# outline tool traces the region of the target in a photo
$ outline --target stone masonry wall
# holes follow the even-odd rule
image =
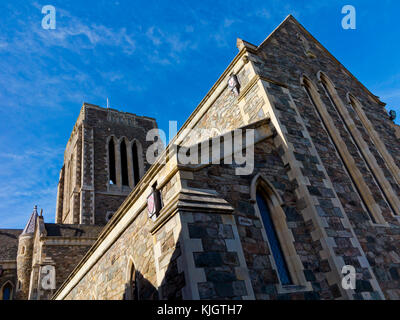
[[[256,72],[262,76],[270,78],[287,86],[295,104],[315,147],[348,219],[386,298],[395,299],[400,298],[399,268],[400,242],[400,225],[398,220],[391,215],[389,207],[383,199],[382,194],[372,178],[371,174],[337,112],[333,107],[322,86],[318,84],[317,73],[322,70],[333,82],[342,101],[346,102],[346,93],[350,92],[362,103],[364,111],[398,165],[400,142],[394,139],[395,135],[385,110],[381,104],[374,98],[353,78],[299,27],[292,19],[288,19],[285,23],[268,41],[261,49],[255,64]],[[359,275],[355,299],[372,298],[368,294],[374,291],[368,282],[371,277],[371,273],[360,264],[360,253],[358,249],[353,248],[344,232],[346,229],[331,210],[336,208],[323,194],[328,191],[318,178],[322,173],[312,170],[307,163],[307,148],[302,147],[301,140],[308,143],[301,135],[297,121],[290,121],[292,109],[289,104],[290,98],[284,94],[279,86],[271,84],[266,90],[275,103],[275,107],[280,110],[280,121],[284,122],[288,131],[288,139],[291,139],[298,155],[297,160],[303,163],[302,173],[310,180],[309,192],[320,198],[319,205],[320,214],[328,218],[328,231],[335,239],[336,246],[334,249],[337,255],[342,256],[346,264],[354,265]],[[373,192],[373,197],[382,210],[385,220],[391,224],[387,227],[371,224],[360,199],[317,113],[300,84],[301,75],[309,77],[318,87],[320,95],[358,168],[363,174],[364,182]],[[384,170],[386,176],[399,196],[399,188],[395,183],[354,112],[348,107],[352,118],[379,164]],[[306,55],[306,49],[313,55]]]
[[[124,137],[130,141],[137,140],[141,145],[144,153],[152,142],[146,142],[146,135],[149,130],[157,127],[155,120],[150,118],[140,117],[133,114],[121,112],[113,109],[105,109],[92,105],[84,104],[67,146],[64,157],[64,167],[60,176],[60,184],[58,194],[58,215],[62,215],[62,223],[96,224],[103,225],[107,223],[106,217],[108,212],[115,212],[132,189],[128,187],[110,188],[109,183],[109,175],[107,147],[108,139],[112,136],[118,140]],[[140,155],[143,160],[143,174],[150,166],[144,154]]]
[[[195,188],[205,188],[214,189],[235,208],[233,215],[250,277],[255,299],[328,299],[333,297],[326,279],[321,272],[326,267],[326,262],[318,258],[318,250],[311,236],[310,225],[306,223],[297,210],[301,205],[296,199],[294,192],[295,184],[287,177],[287,170],[284,166],[277,150],[271,142],[264,141],[258,144],[255,149],[255,169],[252,175],[246,176],[235,176],[235,165],[213,165],[195,173],[193,180],[187,180],[188,186]],[[262,235],[262,224],[260,218],[255,214],[254,205],[250,200],[250,190],[253,179],[257,174],[262,174],[274,187],[280,195],[285,203],[286,220],[289,228],[293,234],[295,241],[294,245],[304,267],[304,273],[306,280],[312,283],[312,291],[303,290],[286,294],[282,294],[278,292],[279,279],[271,263],[271,254],[268,243],[264,242]],[[204,253],[194,253],[194,259],[196,267],[203,267],[206,273],[207,281],[197,284],[201,299],[241,298],[249,294],[241,281],[232,271],[232,267],[238,264],[238,256],[227,251],[226,240],[233,237],[231,226],[223,225],[221,218],[212,214],[194,213],[194,223],[189,224],[190,237],[202,239]]]
[[[90,248],[90,245],[48,245],[44,244],[42,247],[42,259],[49,258],[54,262],[56,270],[56,289],[61,285]]]
[[[15,268],[8,268],[3,270],[3,274],[0,277],[0,288],[1,288],[8,282],[10,282],[12,284],[13,288],[12,299],[16,299],[17,297],[16,287],[17,283],[17,269]]]
[[[215,90],[222,90],[218,97],[211,104],[207,111],[193,127],[197,132],[195,133],[200,135],[198,136],[193,134],[184,139],[182,145],[188,146],[203,140],[223,134],[234,129],[245,125],[245,121],[238,100],[228,87],[226,82],[222,82]],[[238,72],[237,77],[242,89],[247,85],[250,79],[251,70],[249,65],[244,65],[244,67]],[[255,94],[250,94],[249,101]]]
[[[123,233],[66,297],[66,299],[124,299],[128,278],[130,262],[132,262],[136,271],[137,281],[139,288],[139,300],[146,300],[159,299],[159,292],[162,298],[181,299],[181,294],[180,290],[185,284],[182,271],[178,271],[176,261],[180,255],[178,238],[172,231],[177,224],[175,220],[159,229],[153,236],[150,231],[152,224],[147,216],[147,209],[144,209],[127,229]],[[163,271],[163,275],[158,281],[156,266]],[[157,291],[160,285],[161,291]],[[154,260],[157,255],[157,261]]]
[[[125,199],[131,189],[126,190],[114,191],[109,189],[108,171],[107,138],[113,135],[118,139],[125,137],[130,141],[136,139],[141,143],[144,153],[152,142],[146,142],[146,135],[149,130],[157,127],[155,120],[118,112],[116,110],[87,107],[84,127],[93,129],[93,149],[86,155],[85,160],[86,175],[83,180],[89,179],[92,174],[95,178],[93,183],[93,187],[95,191],[94,209],[96,213],[95,224],[104,224],[107,222],[105,218],[108,211],[115,212]],[[149,168],[150,164],[148,164],[143,154],[144,166],[145,171]],[[93,172],[87,169],[92,168]]]

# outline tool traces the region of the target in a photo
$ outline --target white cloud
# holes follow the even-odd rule
[[[32,209],[35,204],[44,209],[47,216],[46,221],[54,221],[57,187],[57,175],[51,175],[48,171],[59,172],[58,164],[61,167],[63,148],[57,147],[42,146],[37,146],[36,149],[28,149],[19,153],[15,152],[4,152],[0,153],[0,160],[2,164],[0,171],[0,228],[23,228],[24,224],[27,220]],[[42,174],[46,171],[46,175]]]

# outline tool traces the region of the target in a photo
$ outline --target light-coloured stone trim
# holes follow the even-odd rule
[[[323,84],[324,89],[328,90],[330,95],[334,101],[332,103],[343,119],[345,127],[349,130],[353,139],[352,139],[356,145],[365,161],[371,169],[378,185],[381,189],[395,214],[400,216],[400,201],[385,176],[381,168],[372,154],[367,144],[360,133],[338,94],[333,83],[326,74],[320,71],[318,74],[318,80]]]
[[[333,238],[328,236],[325,229],[328,225],[324,218],[320,217],[315,206],[319,204],[318,200],[315,196],[311,196],[307,188],[308,182],[303,175],[301,169],[302,165],[299,161],[295,159],[294,153],[295,149],[292,144],[286,138],[287,131],[284,125],[280,122],[279,117],[280,112],[273,107],[274,103],[274,98],[268,93],[269,83],[262,80],[265,88],[265,96],[268,98],[269,114],[278,134],[275,138],[275,143],[277,147],[282,146],[285,151],[283,157],[284,165],[289,164],[290,169],[288,175],[290,179],[298,181],[298,187],[296,193],[298,199],[304,199],[306,206],[301,212],[305,221],[312,220],[315,228],[311,235],[314,241],[320,241],[322,248],[320,255],[322,259],[327,259],[331,267],[331,271],[325,274],[329,284],[341,284],[342,277],[341,270],[345,264],[342,257],[337,256],[334,250],[335,242]],[[283,92],[288,96],[289,103],[296,112],[295,120],[303,126],[302,135],[311,142],[311,155],[318,157],[319,163],[322,163],[319,157],[315,147],[308,132],[290,93],[287,88],[281,87]],[[339,289],[341,292],[342,299],[353,299],[354,290],[345,290],[339,285]],[[379,286],[374,278],[371,282],[375,290],[383,296]],[[343,227],[352,229],[348,219],[342,219]],[[328,177],[327,172],[321,164],[320,168],[324,173],[325,177]],[[343,207],[339,206],[344,216],[346,217]],[[326,179],[326,184],[331,185],[331,182]],[[335,196],[339,205],[340,203],[335,192]],[[333,187],[330,188],[334,191]]]
[[[315,106],[321,117],[323,122],[331,137],[347,169],[358,189],[360,197],[363,199],[370,212],[373,216],[377,224],[388,225],[384,218],[380,207],[375,201],[370,189],[365,183],[362,175],[355,163],[354,159],[350,154],[345,143],[341,137],[340,134],[334,124],[333,120],[329,114],[324,103],[323,103],[316,87],[309,78],[303,76],[301,82],[303,85],[307,86],[311,95],[311,99],[315,102]]]
[[[294,246],[294,236],[287,226],[285,213],[281,207],[284,203],[275,189],[262,174],[257,174],[253,179],[251,186],[251,201],[254,205],[254,209],[263,226],[263,220],[256,200],[256,196],[258,188],[261,188],[264,194],[264,198],[268,204],[270,211],[272,221],[279,240],[290,275],[294,286],[300,286],[301,291],[312,291],[312,284],[306,280],[304,273],[304,267],[298,255]],[[278,292],[283,292],[287,293],[291,291],[296,292],[299,291],[292,286],[292,291],[289,287],[291,286],[285,286],[285,289],[280,283],[277,287]],[[264,242],[269,244],[268,238],[264,226],[261,230]],[[273,266],[278,275],[278,271],[270,247],[270,260]]]
[[[375,130],[372,124],[364,112],[363,107],[360,101],[348,91],[347,95],[347,102],[352,105],[360,120],[370,136],[379,152],[385,161],[388,168],[399,185],[400,185],[400,169],[396,164],[393,158],[387,150],[386,146],[380,138],[378,133]]]

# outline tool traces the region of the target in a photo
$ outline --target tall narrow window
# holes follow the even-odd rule
[[[279,278],[282,285],[290,285],[293,283],[291,279],[288,267],[286,262],[284,256],[271,216],[270,210],[267,202],[263,194],[260,190],[257,190],[256,199],[257,203],[262,219],[267,236],[270,247],[276,266]]]
[[[6,283],[3,288],[2,293],[2,299],[5,300],[11,300],[12,298],[12,285],[10,283]]]
[[[134,185],[135,187],[138,183],[140,179],[139,168],[139,163],[138,152],[137,143],[135,142],[133,142],[132,147],[132,155],[133,167],[133,171]]]
[[[112,137],[109,142],[108,150],[109,156],[109,183],[112,184],[116,184],[116,175],[115,156],[115,151],[114,140]]]
[[[357,128],[350,123],[349,121],[351,117],[342,103],[333,84],[325,74],[321,73],[320,75],[321,83],[329,100],[339,117],[344,126],[345,129],[349,135],[351,141],[354,145],[372,177],[373,181],[378,188],[383,198],[393,213],[396,214],[400,213],[399,209],[400,203],[396,195],[393,191],[391,186],[384,175],[376,160],[369,150],[369,146],[364,140]],[[374,145],[373,141],[369,141],[369,144]]]
[[[387,150],[385,145],[381,139],[379,138],[379,134],[375,131],[374,127],[366,115],[360,102],[360,101],[355,98],[351,93],[347,93],[348,102],[358,116],[359,119],[369,134],[377,150],[380,155],[384,160],[386,165],[394,177],[398,185],[400,185],[400,171],[394,160]]]
[[[66,211],[68,212],[70,208],[70,201],[71,183],[71,178],[72,165],[71,160],[68,161],[67,170],[67,179],[65,180],[67,185],[66,186]]]
[[[137,281],[137,277],[135,268],[133,263],[132,263],[130,268],[129,279],[127,286],[126,299],[129,300],[139,300],[139,290]]]
[[[360,197],[361,201],[363,207],[366,211],[371,220],[375,223],[377,222],[374,215],[371,213],[373,212],[370,208],[367,203],[371,203],[371,201],[366,200],[367,196],[365,192],[361,192],[360,184],[360,180],[355,177],[356,176],[354,172],[356,170],[352,170],[349,165],[347,159],[344,154],[345,150],[344,148],[339,148],[338,145],[342,142],[328,126],[334,121],[329,121],[326,110],[322,110],[314,97],[314,96],[318,94],[311,84],[310,80],[304,78],[303,84],[306,92],[311,103],[314,107],[328,135],[329,139],[334,147],[338,156],[343,164],[343,167],[351,181],[353,186],[357,192]],[[313,90],[314,94],[315,95],[310,91]]]
[[[127,150],[125,140],[122,140],[121,144],[120,145],[121,165],[122,183],[123,186],[129,186],[128,168],[127,155]]]
[[[74,159],[74,155],[72,154],[69,162],[68,169],[69,167],[68,180],[68,200],[70,196],[74,189],[73,181],[73,177]]]

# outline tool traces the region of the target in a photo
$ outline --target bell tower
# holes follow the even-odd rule
[[[64,155],[64,163],[60,172],[58,188],[56,215],[56,223],[71,224],[91,224],[102,225],[106,224],[113,214],[140,180],[150,165],[146,160],[145,152],[151,143],[146,141],[146,135],[148,131],[158,127],[155,119],[141,116],[108,108],[102,108],[93,104],[84,103],[65,150]]]

